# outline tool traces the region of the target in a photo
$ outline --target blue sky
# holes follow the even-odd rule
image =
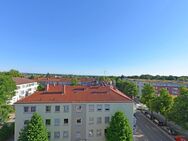
[[[118,75],[124,74],[125,75],[155,74],[166,75],[188,75],[188,1],[186,0],[120,0],[30,0],[2,0],[0,3],[0,71],[8,70],[12,68],[17,69],[23,72],[61,73],[76,74],[103,75]]]

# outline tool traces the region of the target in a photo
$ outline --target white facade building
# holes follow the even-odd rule
[[[34,93],[37,89],[38,85],[37,82],[34,81],[26,78],[22,78],[14,77],[13,80],[15,81],[17,89],[15,91],[15,97],[14,95],[10,101],[8,101],[8,104],[12,105],[19,100]]]
[[[49,140],[52,141],[101,141],[105,141],[105,130],[109,124],[111,117],[118,111],[124,112],[128,119],[131,127],[133,124],[133,103],[131,99],[126,96],[116,89],[108,86],[89,87],[87,86],[59,86],[49,86],[47,90],[43,92],[38,92],[19,101],[15,105],[16,110],[15,131],[15,141],[17,141],[19,134],[20,130],[24,127],[33,114],[35,112],[39,113],[42,117],[45,124],[48,129],[49,133]]]

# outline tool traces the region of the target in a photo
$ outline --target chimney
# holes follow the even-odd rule
[[[62,94],[65,94],[66,92],[66,85],[63,85],[62,92]]]
[[[46,86],[46,90],[48,93],[49,88],[49,84],[47,84]]]

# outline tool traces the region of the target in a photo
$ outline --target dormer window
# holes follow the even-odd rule
[[[76,107],[76,111],[79,112],[81,112],[82,108],[82,106],[81,105],[77,105]]]

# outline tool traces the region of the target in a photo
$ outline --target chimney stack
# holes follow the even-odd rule
[[[66,92],[66,85],[63,85],[62,95],[63,94],[67,93]]]
[[[49,88],[49,84],[47,84],[46,86],[46,90],[48,93]]]

